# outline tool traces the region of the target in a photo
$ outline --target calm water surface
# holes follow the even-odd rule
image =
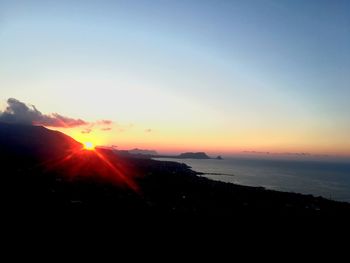
[[[280,160],[241,158],[228,158],[230,159],[218,160],[212,159],[208,160],[186,159],[158,159],[161,160],[174,161],[187,164],[195,171],[206,173],[218,173],[226,175],[213,175],[207,174],[203,176],[210,178],[210,179],[250,186],[262,186],[268,189],[309,194],[317,196],[322,196],[330,199],[350,202],[350,162],[303,161],[299,160]]]

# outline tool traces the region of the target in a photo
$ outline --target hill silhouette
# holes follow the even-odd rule
[[[187,153],[182,153],[178,156],[179,158],[190,159],[210,159],[210,158],[206,153],[202,152],[195,152],[197,153],[189,152],[185,152]]]
[[[68,136],[58,132],[41,127],[0,123],[0,154],[2,174],[2,191],[5,197],[5,210],[18,212],[25,215],[50,210],[59,211],[63,213],[71,211],[93,211],[124,216],[154,214],[219,215],[234,216],[238,214],[309,215],[327,214],[332,215],[350,215],[350,204],[332,201],[305,195],[266,190],[262,188],[250,187],[212,181],[202,177],[185,165],[173,162],[166,162],[120,155],[108,149],[98,149],[94,151],[84,150],[81,144]]]
[[[158,158],[166,158],[183,159],[212,159],[204,152],[187,152],[176,155],[151,155],[151,157]]]
[[[70,150],[81,148],[82,144],[76,141],[72,138],[60,132],[49,130],[41,126],[1,123],[0,121],[0,153],[1,153],[6,155],[12,153],[16,155],[44,156],[56,156],[64,153]]]

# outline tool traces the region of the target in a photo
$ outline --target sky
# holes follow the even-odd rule
[[[100,145],[115,145],[122,149],[138,147],[157,150],[161,152],[202,151],[217,153],[232,153],[244,151],[301,152],[316,154],[350,155],[350,2],[345,0],[321,0],[203,1],[166,0],[112,1],[34,1],[0,0],[0,107],[8,115],[19,113],[8,105],[8,98],[14,98],[12,106],[24,102],[28,107],[30,120],[64,132],[81,141],[91,141]],[[78,126],[75,120],[82,120]]]

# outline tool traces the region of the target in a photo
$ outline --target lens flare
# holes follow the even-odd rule
[[[40,164],[46,167],[45,168],[49,170],[58,168],[62,171],[72,179],[75,177],[87,176],[92,178],[97,176],[102,179],[120,185],[124,185],[131,189],[136,193],[140,193],[140,188],[134,180],[138,173],[130,166],[126,160],[121,159],[111,151],[97,148],[96,149],[92,143],[84,143],[84,148],[73,148],[61,156],[45,161]]]

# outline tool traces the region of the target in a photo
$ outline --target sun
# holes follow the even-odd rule
[[[84,145],[84,149],[86,150],[90,150],[91,151],[95,149],[95,147],[93,143],[91,142],[84,142],[83,145]]]

